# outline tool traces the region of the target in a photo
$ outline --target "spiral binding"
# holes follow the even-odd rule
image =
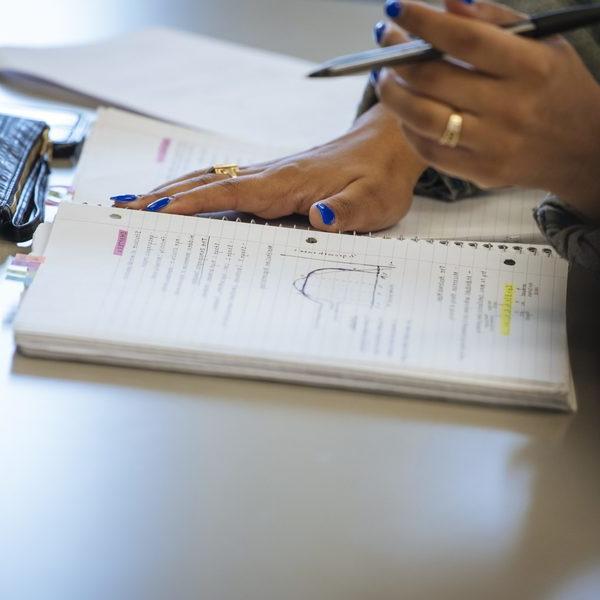
[[[446,246],[452,244],[462,247],[465,245],[476,249],[480,247],[490,250],[494,249],[506,252],[513,252],[521,254],[531,254],[535,256],[540,253],[550,258],[558,257],[557,253],[549,247],[539,245],[515,244],[492,242],[484,242],[453,240],[443,239],[421,238],[417,236],[410,237],[383,235],[379,236],[375,235],[371,232],[364,234],[359,234],[357,231],[347,232],[338,231],[337,233],[343,235],[351,235],[355,236],[362,235],[366,235],[370,238],[376,238],[401,241],[424,242],[432,245],[436,243]],[[218,219],[225,221],[231,221],[230,217],[223,216]],[[239,222],[248,223],[239,217],[235,217],[235,222]],[[306,231],[319,231],[307,225]],[[294,223],[290,228],[295,230],[299,227]],[[249,224],[256,224],[256,220],[250,219]],[[264,226],[274,226],[270,223],[265,221]],[[281,223],[275,225],[280,228],[286,227]],[[208,219],[213,219],[217,217],[209,216]]]
[[[552,248],[541,245],[514,244],[494,242],[482,242],[427,238],[384,235],[379,236],[375,235],[371,232],[364,234],[360,234],[356,231],[348,232],[337,231],[336,233],[343,235],[366,235],[370,238],[377,238],[389,240],[420,242],[424,242],[432,245],[436,243],[446,246],[452,244],[462,247],[466,244],[468,246],[476,249],[480,247],[490,250],[494,249],[506,252],[512,252],[520,254],[530,254],[536,256],[540,253],[550,258],[554,258],[559,256]],[[253,224],[257,224],[254,218],[247,221],[237,216],[233,222]],[[211,215],[205,218],[210,220],[233,221],[227,216],[216,217]],[[306,231],[319,231],[307,225]],[[284,228],[285,224],[279,223],[274,225],[279,228]],[[265,226],[274,226],[266,220],[262,225]],[[296,230],[299,227],[293,223],[289,228]]]

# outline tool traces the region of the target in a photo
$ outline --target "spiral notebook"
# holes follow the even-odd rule
[[[392,239],[327,233],[239,222],[63,203],[59,208],[45,251],[45,258],[21,305],[14,326],[17,345],[22,353],[34,356],[299,383],[459,401],[573,410],[575,406],[569,370],[565,321],[567,264],[548,247],[440,240]]]

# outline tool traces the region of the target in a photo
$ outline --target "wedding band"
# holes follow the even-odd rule
[[[453,148],[457,146],[460,138],[463,120],[462,116],[457,113],[452,113],[448,119],[446,128],[439,140],[439,144]]]
[[[233,178],[237,177],[239,173],[239,168],[237,164],[224,164],[220,165],[214,165],[206,172],[210,173],[227,175]]]

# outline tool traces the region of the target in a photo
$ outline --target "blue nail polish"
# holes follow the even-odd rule
[[[386,24],[384,21],[380,21],[375,25],[374,30],[374,37],[377,44],[380,44],[384,34],[386,28]]]
[[[375,87],[377,85],[379,77],[380,71],[379,69],[373,69],[370,73],[370,81],[371,85]]]
[[[167,206],[171,201],[173,197],[163,197],[151,203],[147,206],[145,210],[148,211],[156,212]]]
[[[321,215],[322,220],[325,225],[331,225],[335,220],[335,215],[331,208],[325,204],[320,202],[315,205],[319,211]]]
[[[138,199],[138,195],[128,194],[125,194],[121,195],[111,196],[110,199],[111,200],[115,202],[130,202]]]
[[[397,0],[386,0],[385,7],[385,12],[390,18],[394,18],[399,17],[402,11],[402,7],[401,3]]]
[[[470,4],[469,5],[474,3],[474,0],[464,0],[462,1],[466,4]]]

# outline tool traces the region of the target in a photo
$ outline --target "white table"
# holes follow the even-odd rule
[[[18,289],[5,281],[0,284],[0,595],[3,600],[170,599],[234,600],[553,599],[600,598],[600,319],[598,315],[600,288],[581,272],[573,272],[569,286],[570,347],[580,407],[576,416],[463,406],[282,385],[29,359],[15,354],[9,320],[18,298]],[[290,41],[289,51],[312,59],[320,47],[324,54],[348,50],[342,35],[363,34],[380,13],[379,5],[282,0],[274,4],[273,22],[295,24],[302,15],[302,31]],[[229,23],[241,41],[254,41],[281,51],[288,36],[265,37],[265,2],[236,3],[244,19],[231,16],[232,1],[198,3],[208,16],[197,29],[211,34],[214,23]],[[189,25],[202,11],[195,4],[163,1],[144,13],[136,13],[143,2],[132,2],[123,20],[128,28],[168,14],[168,23]],[[101,10],[96,34],[111,33],[108,16],[115,2],[87,2],[72,18],[92,22],[93,9]],[[72,4],[55,0],[52,15]],[[15,251],[6,244],[0,246],[1,257]]]

